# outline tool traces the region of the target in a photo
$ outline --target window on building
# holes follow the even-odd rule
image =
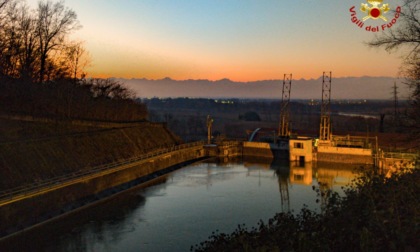
[[[300,174],[294,174],[294,180],[297,181],[304,181],[304,176]]]
[[[303,149],[303,143],[301,142],[295,142],[294,144],[294,148]]]

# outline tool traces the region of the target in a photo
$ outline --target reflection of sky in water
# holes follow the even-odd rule
[[[340,187],[351,173],[347,170],[341,171],[325,167],[297,166],[286,164],[270,164],[255,164],[251,163],[218,165],[214,163],[200,163],[174,172],[154,185],[144,189],[133,189],[105,202],[49,224],[23,238],[16,237],[16,242],[20,243],[19,239],[36,240],[40,251],[188,251],[190,247],[204,240],[214,231],[231,232],[240,224],[245,224],[249,227],[256,225],[261,218],[265,222],[283,209],[299,211],[305,203],[311,210],[321,208],[316,202],[316,192],[312,190],[313,185],[317,186],[317,179],[331,184],[333,188]],[[46,237],[51,235],[56,238],[47,240]]]

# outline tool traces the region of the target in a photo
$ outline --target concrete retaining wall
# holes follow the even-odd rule
[[[323,146],[319,146],[316,157],[317,161],[326,162],[348,163],[353,164],[373,164],[373,158],[371,149],[354,148],[339,147]]]
[[[180,167],[179,165],[188,162],[201,159],[206,155],[201,144],[197,146],[170,152],[157,156],[121,166],[116,168],[96,173],[70,182],[54,185],[46,189],[40,188],[39,192],[28,193],[19,200],[8,203],[2,202],[0,209],[0,237],[22,230],[26,227],[32,226],[39,223],[100,199],[111,195],[117,192],[144,182]]]
[[[318,153],[324,153],[341,154],[360,155],[368,156],[372,156],[372,151],[371,149],[355,148],[340,147],[326,146],[319,146],[318,149]]]
[[[243,152],[243,147],[242,142],[234,141],[227,141],[217,144],[208,144],[204,145],[205,154],[210,157],[235,157],[242,156]]]
[[[336,153],[322,153],[318,152],[316,157],[318,162],[333,162],[337,163],[358,164],[373,164],[373,157],[371,156],[357,155],[346,154]]]
[[[243,145],[243,155],[246,156],[253,157],[274,158],[274,154],[271,149],[269,143],[257,142],[244,142]]]

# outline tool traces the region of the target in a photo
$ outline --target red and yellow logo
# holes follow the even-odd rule
[[[361,6],[360,10],[363,12],[369,14],[363,18],[363,22],[371,18],[376,19],[380,18],[385,21],[387,21],[387,18],[383,16],[383,12],[384,14],[386,13],[390,10],[389,5],[390,4],[382,4],[383,0],[368,0],[366,1],[370,4],[362,3]],[[372,6],[368,5],[371,4]]]
[[[401,11],[401,7],[399,6],[394,10],[395,14],[393,18],[389,22],[385,14],[389,12],[391,9],[388,3],[383,4],[383,0],[367,0],[367,3],[361,3],[360,12],[364,13],[364,17],[359,17],[356,11],[356,7],[354,6],[350,8],[351,17],[351,21],[355,24],[360,28],[364,27],[366,31],[374,32],[383,31],[388,28],[391,28],[397,21],[400,16]],[[371,23],[365,27],[365,22],[370,19],[375,20],[381,19],[382,21],[386,22],[385,24],[377,25]]]

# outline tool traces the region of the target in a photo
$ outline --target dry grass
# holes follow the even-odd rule
[[[140,155],[152,150],[179,143],[178,139],[161,124],[152,124],[147,122],[131,127],[111,128],[107,129],[83,126],[76,126],[65,123],[56,124],[52,123],[29,122],[1,120],[0,135],[0,178],[0,190],[11,188],[44,180],[53,177],[68,174],[95,166]]]

